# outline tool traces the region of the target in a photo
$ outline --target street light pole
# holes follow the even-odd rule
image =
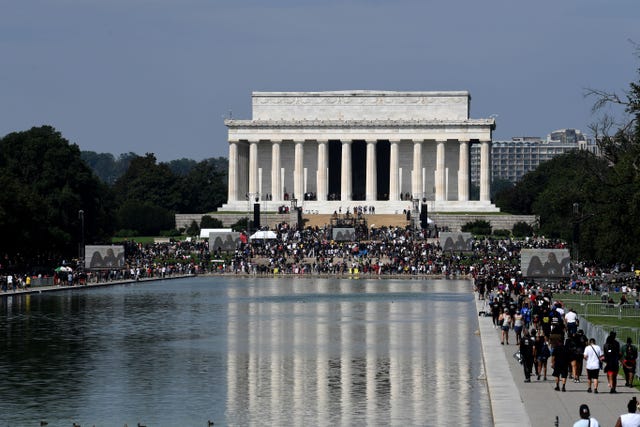
[[[577,203],[573,203],[573,243],[574,257],[576,262],[580,261],[579,260],[579,256],[580,224],[580,204],[576,202]]]
[[[79,268],[82,269],[84,268],[84,258],[85,254],[84,241],[84,210],[79,210],[78,213],[78,217],[80,221],[81,227],[81,236],[79,250]]]

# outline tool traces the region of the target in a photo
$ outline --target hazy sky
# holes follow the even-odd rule
[[[586,131],[595,118],[591,113],[592,100],[583,98],[585,88],[624,92],[637,77],[640,63],[631,40],[640,44],[640,0],[385,0],[0,0],[0,136],[44,124],[52,125],[83,150],[115,153],[155,153],[162,162],[183,157],[198,159],[228,155],[224,118],[231,110],[234,118],[250,119],[252,91],[395,90],[409,91],[468,90],[472,94],[471,118],[498,117],[494,140],[521,136],[545,136],[554,129],[577,128]]]

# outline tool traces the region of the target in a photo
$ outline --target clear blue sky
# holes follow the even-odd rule
[[[44,124],[52,125],[83,150],[115,153],[156,153],[159,160],[166,161],[184,157],[198,159],[228,155],[224,119],[231,109],[234,118],[251,118],[251,91],[391,90],[469,90],[472,96],[471,118],[486,118],[496,113],[498,126],[493,140],[524,136],[544,136],[554,129],[574,127],[586,131],[595,118],[591,113],[592,100],[583,98],[585,88],[624,92],[632,81],[637,81],[640,64],[633,42],[640,43],[640,0],[441,0],[314,0],[0,0],[0,135]]]

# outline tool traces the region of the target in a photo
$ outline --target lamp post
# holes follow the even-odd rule
[[[84,241],[84,210],[79,210],[78,213],[78,217],[80,221],[81,235],[79,250],[79,268],[82,269],[84,268],[84,258],[85,254]]]
[[[574,256],[575,261],[578,262],[579,260],[579,255],[580,221],[580,204],[576,202],[573,205],[573,236],[572,236]]]

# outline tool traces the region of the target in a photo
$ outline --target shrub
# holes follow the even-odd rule
[[[472,222],[467,223],[462,226],[461,231],[466,232],[470,232],[475,235],[484,235],[486,236],[491,235],[492,230],[490,223],[484,220],[477,220]]]
[[[520,222],[515,223],[512,229],[512,230],[514,237],[519,238],[533,236],[534,232],[534,230],[532,226],[525,222],[520,221]]]
[[[497,237],[498,238],[509,238],[511,235],[511,231],[506,229],[498,229],[493,231],[493,236]]]

